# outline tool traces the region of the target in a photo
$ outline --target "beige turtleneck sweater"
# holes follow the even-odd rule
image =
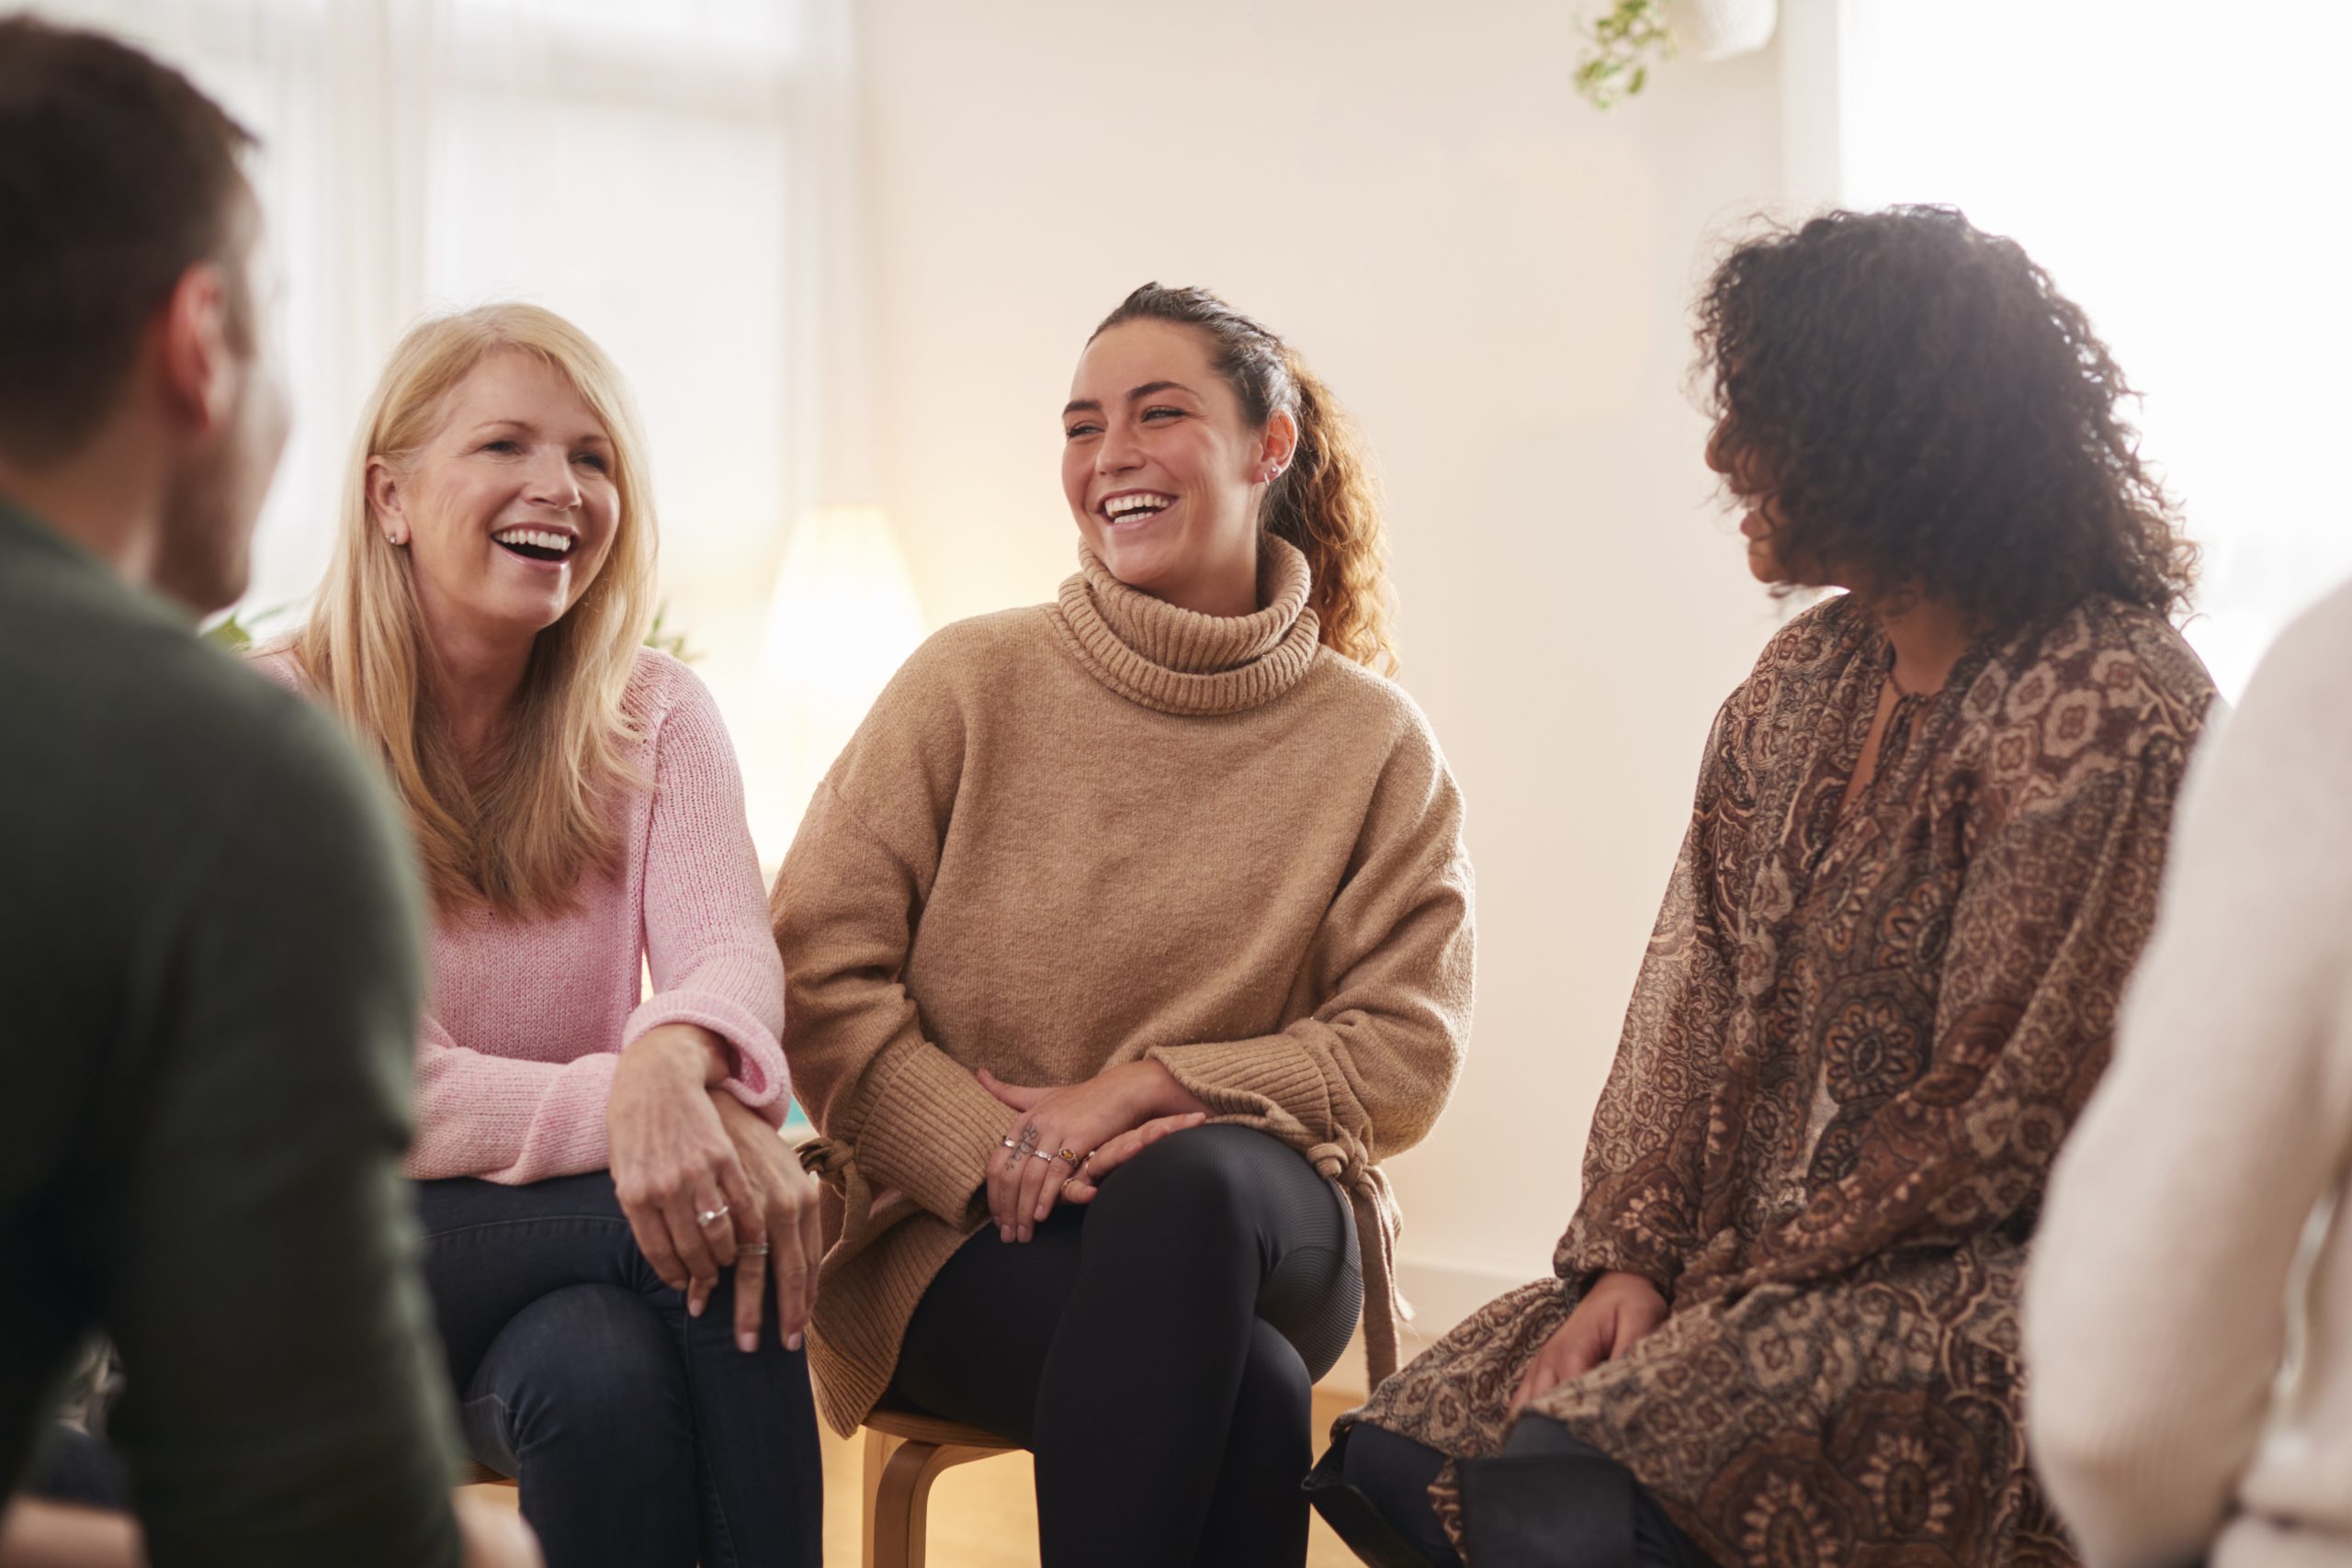
[[[1266,560],[1266,608],[1242,618],[1182,611],[1118,583],[1087,551],[1055,604],[966,620],[933,637],[897,674],[816,794],[775,886],[774,915],[787,976],[786,1049],[800,1097],[825,1136],[808,1156],[834,1190],[809,1353],[825,1418],[846,1434],[888,1388],[906,1325],[936,1270],[985,1223],[984,1167],[1016,1117],[979,1086],[978,1066],[1013,1083],[1062,1086],[1146,1055],[1160,1062],[1220,1120],[1261,1127],[1306,1156],[1352,1200],[1364,1257],[1368,1344],[1375,1380],[1394,1366],[1396,1314],[1390,1262],[1398,1217],[1377,1161],[1419,1141],[1445,1103],[1467,1040],[1473,982],[1472,884],[1457,790],[1422,715],[1399,688],[1319,645],[1305,558],[1276,539]]]

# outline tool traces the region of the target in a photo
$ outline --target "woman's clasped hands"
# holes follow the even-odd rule
[[[798,1349],[808,1316],[821,1247],[817,1186],[771,1124],[718,1087],[729,1074],[728,1050],[716,1035],[696,1026],[677,1023],[651,1030],[622,1052],[608,1100],[609,1159],[617,1197],[640,1250],[663,1282],[685,1294],[689,1314],[701,1315],[723,1269],[745,1263],[736,1272],[734,1311],[737,1342],[747,1352],[756,1349],[766,1292],[772,1278],[778,1330],[787,1348]]]
[[[1157,1061],[1140,1060],[1116,1066],[1081,1082],[1059,1088],[1027,1088],[1007,1084],[982,1068],[976,1074],[983,1089],[1020,1115],[987,1164],[986,1181],[989,1210],[1004,1242],[1027,1242],[1057,1201],[1091,1202],[1107,1175],[1160,1137],[1204,1123],[1209,1110]]]
[[[762,1321],[762,1297],[772,1280],[778,1330],[787,1349],[799,1350],[813,1305],[818,1268],[823,1253],[818,1179],[802,1168],[796,1151],[762,1115],[723,1092],[711,1097],[734,1144],[757,1201],[750,1224],[738,1222],[739,1257],[763,1244],[769,1250],[767,1269],[739,1267],[736,1280],[735,1326],[739,1345],[747,1351],[755,1348]]]

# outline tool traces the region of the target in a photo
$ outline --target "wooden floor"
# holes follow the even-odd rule
[[[1035,1568],[1037,1553],[1031,1460],[1017,1452],[954,1468],[937,1481],[931,1498],[929,1568]],[[841,1440],[825,1432],[825,1568],[859,1568],[862,1437]],[[1351,1568],[1355,1560],[1317,1517],[1311,1525],[1308,1568]],[[1331,1418],[1362,1397],[1317,1391],[1316,1426],[1318,1446]],[[515,1495],[511,1488],[475,1488],[511,1502]]]

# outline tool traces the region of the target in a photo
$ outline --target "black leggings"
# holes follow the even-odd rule
[[[1091,1206],[1059,1205],[1026,1244],[1001,1242],[993,1225],[967,1241],[933,1280],[906,1331],[892,1390],[918,1409],[999,1433],[1035,1451],[1043,1568],[1203,1564],[1296,1568],[1306,1560],[1306,1508],[1299,1483],[1312,1459],[1310,1386],[1343,1352],[1361,1309],[1363,1287],[1349,1203],[1296,1153],[1262,1133],[1222,1124],[1167,1135],[1107,1177]]]
[[[1516,1422],[1499,1457],[1459,1464],[1466,1540],[1480,1568],[1709,1568],[1710,1561],[1685,1537],[1630,1472],[1554,1421],[1530,1414]],[[1448,1456],[1391,1430],[1364,1422],[1347,1430],[1339,1451],[1318,1465],[1311,1489],[1333,1528],[1366,1561],[1388,1568],[1463,1568],[1427,1495]],[[1366,1519],[1357,1507],[1366,1502],[1378,1519]]]

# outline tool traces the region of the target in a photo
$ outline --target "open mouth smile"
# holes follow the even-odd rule
[[[494,542],[514,555],[539,563],[555,563],[565,560],[579,543],[575,536],[556,530],[523,527],[500,530],[492,536]]]
[[[1175,504],[1177,498],[1167,493],[1144,491],[1130,491],[1107,497],[1098,505],[1098,514],[1114,526],[1143,525]]]

